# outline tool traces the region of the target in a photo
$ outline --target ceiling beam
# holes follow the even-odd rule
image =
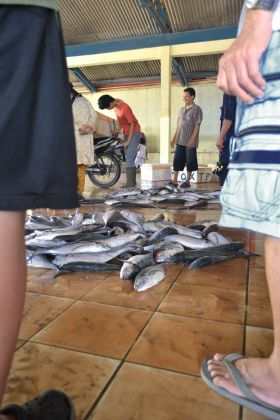
[[[155,23],[159,29],[163,33],[172,33],[172,27],[166,11],[166,9],[160,0],[139,0],[141,7],[145,9],[151,18]],[[187,83],[187,79],[185,75],[185,70],[181,58],[172,58],[172,66],[179,79],[181,86],[185,86]]]
[[[121,39],[101,41],[89,43],[69,45],[65,47],[67,57],[81,56],[105,53],[116,52],[131,50],[136,50],[140,49],[172,45],[184,44],[213,41],[231,39],[236,37],[237,31],[237,25],[231,25],[229,26],[217,27],[204,29],[187,31],[183,32],[169,33]]]
[[[140,6],[145,9],[148,13],[150,17],[156,24],[162,33],[171,33],[172,31],[170,22],[167,15],[166,10],[162,3],[158,0],[139,0]]]
[[[96,90],[94,85],[93,84],[87,77],[80,68],[70,68],[69,70],[73,73],[78,80],[92,92],[95,92]]]

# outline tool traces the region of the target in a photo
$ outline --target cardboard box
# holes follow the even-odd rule
[[[171,180],[171,176],[172,168],[170,164],[162,164],[158,163],[146,164],[148,163],[141,165],[141,180],[148,181],[169,181]]]
[[[213,177],[212,171],[210,167],[200,167],[199,166],[198,171],[193,172],[191,177],[190,182],[195,183],[200,183],[211,182],[212,180],[212,175]],[[186,181],[186,173],[183,171],[178,173],[178,180],[179,182],[183,182]],[[173,170],[172,173],[173,175]]]
[[[117,120],[109,117],[99,112],[96,112],[96,117],[95,128],[96,132],[94,133],[94,137],[109,137],[111,136],[113,131],[119,129],[119,125]]]

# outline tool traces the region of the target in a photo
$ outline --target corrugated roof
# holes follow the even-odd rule
[[[160,30],[150,17],[146,9],[140,6],[140,0],[61,0],[61,18],[66,46],[81,43],[89,43],[98,41],[111,40],[160,34]],[[209,28],[237,24],[243,0],[161,0],[161,4],[165,7],[170,24],[172,32]],[[160,65],[158,61],[142,61],[133,63],[117,64],[106,66],[83,67],[82,71],[93,83],[97,81],[126,79],[133,78],[156,77],[160,76]],[[189,57],[182,58],[184,70],[188,73],[211,71],[217,71],[219,56],[213,55]]]

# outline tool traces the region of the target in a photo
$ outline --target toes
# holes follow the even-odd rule
[[[231,379],[226,379],[225,377],[221,376],[217,376],[213,379],[213,383],[218,386],[225,389],[229,392],[233,393],[236,395],[242,396],[242,394],[241,392],[235,385],[232,381]]]
[[[216,353],[213,357],[214,360],[217,361],[223,361],[223,360],[225,357],[225,355],[223,354]]]

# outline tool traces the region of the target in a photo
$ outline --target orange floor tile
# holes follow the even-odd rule
[[[130,282],[121,281],[117,273],[81,273],[69,274],[54,278],[51,270],[29,268],[25,309],[14,359],[3,403],[22,403],[48,388],[62,389],[72,398],[76,408],[77,419],[108,420],[260,420],[264,418],[213,393],[200,378],[200,363],[203,358],[217,351],[226,353],[239,352],[252,356],[267,356],[273,347],[272,318],[264,270],[263,247],[263,236],[231,229],[222,230],[234,240],[244,240],[248,250],[260,255],[247,260],[241,258],[193,272],[183,265],[166,266],[166,278],[158,285],[144,292],[135,292]],[[147,217],[153,217],[161,211],[169,219],[184,225],[202,219],[219,220],[220,208],[218,204],[196,210],[156,209],[134,209]],[[87,195],[104,195],[104,190],[92,189],[88,186]],[[82,211],[104,210],[104,206],[97,205],[93,207],[83,207]],[[217,187],[202,183],[196,188]]]

